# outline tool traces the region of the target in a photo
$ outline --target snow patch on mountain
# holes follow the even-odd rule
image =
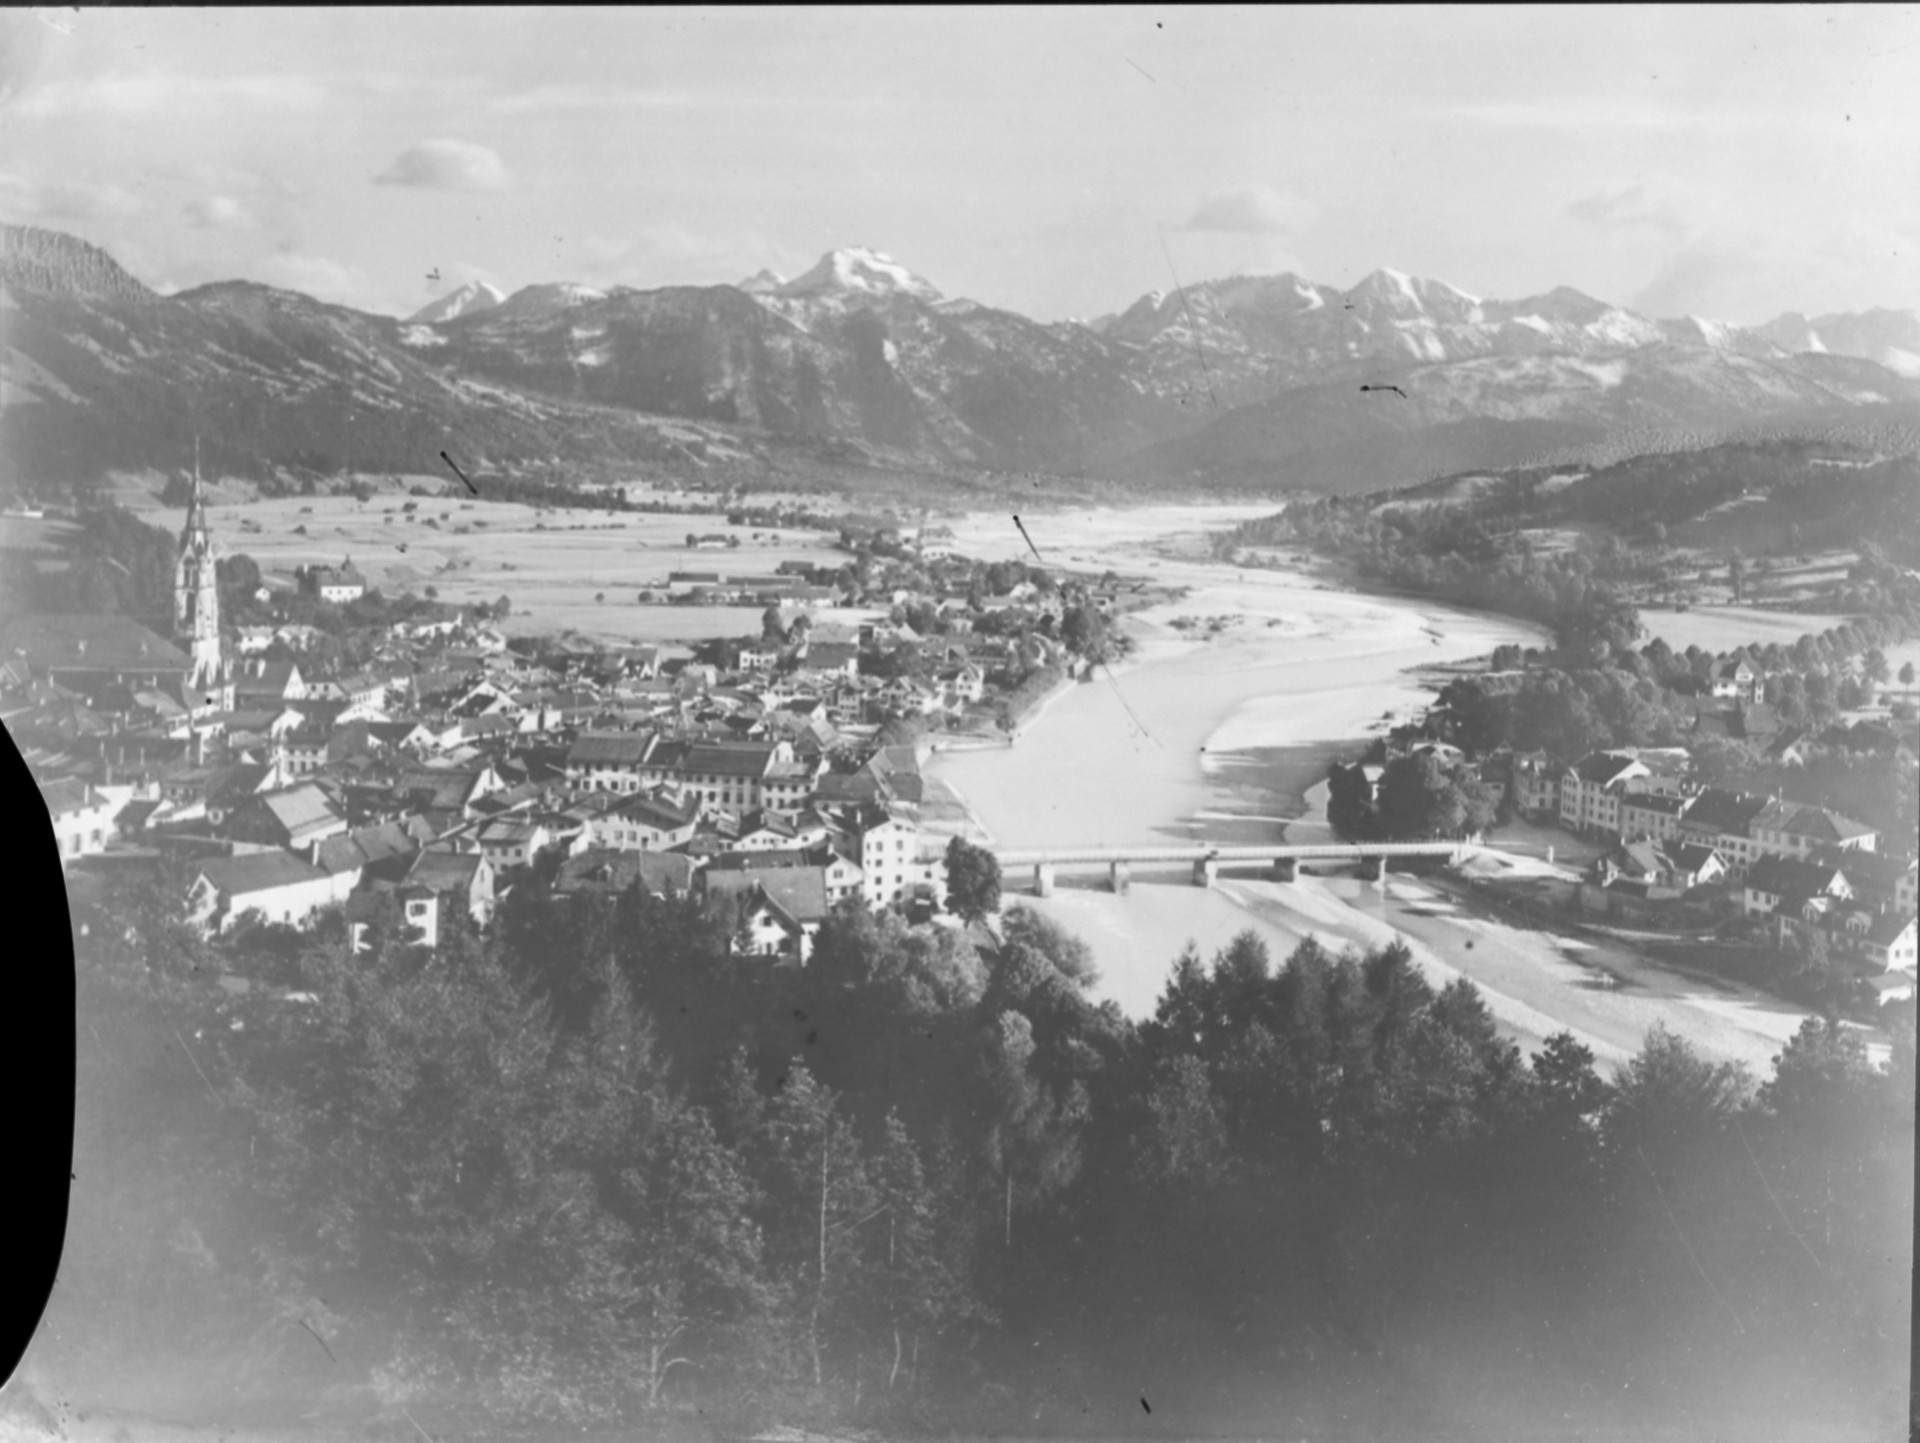
[[[491,309],[501,304],[506,298],[502,291],[488,283],[476,281],[464,284],[431,302],[408,318],[409,325],[430,325],[443,323],[464,315],[468,315]]]
[[[560,282],[525,286],[506,298],[497,309],[501,315],[522,319],[544,318],[573,307],[606,299],[605,291],[574,282]]]
[[[830,251],[805,274],[776,288],[782,297],[799,298],[851,294],[875,296],[905,295],[931,302],[941,299],[941,294],[934,286],[882,252],[861,246]]]

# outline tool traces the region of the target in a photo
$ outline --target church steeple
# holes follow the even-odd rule
[[[221,647],[216,560],[202,497],[198,439],[196,435],[194,467],[186,519],[176,566],[174,593],[174,626],[177,637],[187,646],[192,662],[187,702],[192,709],[211,704],[225,707],[224,695],[231,677]]]

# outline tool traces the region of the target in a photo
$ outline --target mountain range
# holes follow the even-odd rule
[[[403,321],[248,282],[223,282],[161,297],[87,242],[55,231],[0,228],[0,450],[14,475],[35,484],[186,463],[197,434],[210,463],[238,476],[283,469],[438,472],[443,448],[474,466],[590,469],[761,465],[792,449],[840,463],[1086,475],[1124,483],[1362,490],[1466,469],[1626,454],[1763,434],[1839,434],[1902,451],[1920,437],[1920,317],[1902,310],[1777,319],[1759,327],[1648,317],[1565,288],[1516,300],[1483,300],[1444,283],[1380,269],[1345,291],[1289,275],[1220,279],[1148,296],[1093,322],[1045,322],[953,297],[877,250],[839,249],[793,280],[766,272],[736,284],[642,289],[551,283],[505,293],[479,282],[459,287]]]

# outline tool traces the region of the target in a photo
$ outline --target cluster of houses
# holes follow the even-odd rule
[[[598,653],[591,672],[524,659],[471,626],[441,636],[412,672],[307,680],[296,663],[255,661],[238,666],[235,710],[194,714],[184,703],[97,713],[84,693],[17,662],[0,681],[0,715],[35,767],[64,865],[131,863],[169,851],[193,859],[186,915],[211,933],[229,930],[248,914],[295,926],[338,904],[357,925],[389,892],[430,945],[453,908],[483,923],[517,872],[552,856],[556,889],[568,894],[641,885],[656,895],[724,899],[742,912],[741,946],[801,959],[830,905],[857,896],[869,906],[932,914],[943,900],[945,835],[920,824],[923,787],[913,746],[880,746],[877,725],[835,724],[815,697],[725,685],[698,667],[663,676],[654,647]]]
[[[1836,954],[1858,958],[1863,967],[1912,975],[1916,967],[1916,884],[1920,869],[1912,853],[1884,853],[1876,829],[1826,808],[1699,784],[1686,748],[1632,748],[1596,752],[1568,766],[1556,766],[1540,753],[1512,755],[1507,764],[1507,784],[1517,814],[1613,844],[1591,865],[1588,884],[1606,903],[1618,899],[1626,912],[1649,912],[1644,904],[1701,898],[1767,923],[1781,943],[1812,930],[1822,931]]]
[[[1044,636],[973,635],[968,627],[927,639],[898,622],[784,627],[786,640],[744,644],[730,667],[664,658],[656,646],[602,647],[560,638],[512,643],[484,622],[450,615],[386,628],[358,669],[329,675],[300,661],[308,627],[284,626],[220,633],[203,520],[184,543],[173,637],[120,616],[15,616],[0,623],[0,718],[36,773],[64,867],[154,866],[164,856],[186,859],[185,916],[209,933],[229,932],[247,918],[298,926],[337,906],[357,938],[391,907],[431,946],[457,913],[482,923],[531,867],[566,897],[635,888],[725,909],[739,949],[802,960],[830,907],[853,900],[931,918],[945,899],[945,850],[959,819],[928,807],[913,745],[888,745],[882,731],[897,718],[943,715],[942,726],[991,727],[991,673],[1060,660],[1059,644]],[[366,583],[348,564],[303,572],[300,584],[330,600]]]

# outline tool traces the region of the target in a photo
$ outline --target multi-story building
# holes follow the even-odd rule
[[[1744,879],[1748,869],[1763,853],[1752,835],[1752,822],[1769,806],[1768,798],[1710,787],[1695,796],[1680,817],[1679,830],[1683,839],[1714,847],[1726,861],[1730,875],[1736,880]]]
[[[689,797],[675,797],[663,791],[632,796],[607,811],[593,816],[587,823],[592,845],[623,851],[661,851],[682,845],[693,837],[701,814],[701,803]]]
[[[1521,815],[1536,820],[1559,816],[1560,807],[1560,781],[1562,769],[1555,766],[1544,752],[1516,753],[1510,763],[1510,792],[1515,810]]]
[[[1681,835],[1680,820],[1690,801],[1689,797],[1630,789],[1621,796],[1619,810],[1619,834],[1623,839],[1648,838],[1657,841],[1675,840]]]
[[[1631,754],[1623,752],[1597,752],[1566,768],[1560,778],[1559,816],[1562,825],[1572,831],[1613,836],[1620,835],[1621,800],[1632,780],[1652,776],[1652,769]]]
[[[1874,851],[1878,836],[1877,830],[1829,810],[1775,799],[1753,820],[1753,842],[1766,854],[1805,858],[1819,851]]]
[[[40,793],[48,811],[63,869],[76,858],[101,852],[113,836],[113,818],[117,809],[114,803],[94,787],[76,779],[65,778],[39,783]]]
[[[646,764],[660,742],[657,732],[648,731],[587,732],[580,735],[569,748],[563,766],[570,782],[596,790],[630,793],[641,791],[646,773]]]
[[[945,895],[945,840],[922,835],[916,822],[878,806],[861,809],[854,823],[861,877],[861,894],[872,909],[903,906],[912,901],[919,889],[928,887],[937,901]]]
[[[661,742],[639,771],[644,783],[669,786],[712,807],[738,811],[774,806],[773,796],[779,796],[778,810],[792,810],[805,800],[811,775],[792,771],[795,761],[792,743],[783,740],[766,742]]]
[[[1851,899],[1854,894],[1848,879],[1837,866],[1775,855],[1758,857],[1749,868],[1743,880],[1740,896],[1742,913],[1749,917],[1770,916],[1785,905],[1796,905],[1810,897],[1826,897],[1841,900]]]

